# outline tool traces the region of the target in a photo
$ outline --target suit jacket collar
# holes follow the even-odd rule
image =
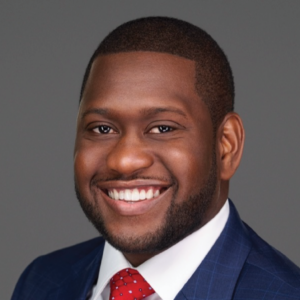
[[[85,257],[76,264],[72,266],[72,275],[70,276],[70,272],[66,272],[66,279],[63,285],[54,290],[48,295],[47,300],[59,299],[72,300],[86,300],[89,293],[93,287],[97,279],[102,256],[104,248],[104,242],[92,251],[89,255]]]
[[[235,207],[230,200],[230,213],[229,218],[222,233],[197,270],[176,297],[175,300],[181,300],[186,299],[190,300],[211,299],[217,300],[218,299],[232,299],[235,287],[240,273],[251,248],[251,243],[248,237],[247,229],[242,222]]]
[[[248,233],[246,228],[242,222],[232,202],[230,200],[230,215],[223,231],[218,239],[212,248],[196,271],[175,298],[175,300],[182,300],[223,299],[221,300],[231,299],[234,292],[234,289],[240,273],[251,248],[251,243],[248,237]],[[63,285],[53,290],[48,296],[48,300],[56,299],[85,300],[88,294],[91,290],[97,279],[104,248],[104,243],[101,243],[97,248],[72,267],[72,275],[66,271],[66,279]]]

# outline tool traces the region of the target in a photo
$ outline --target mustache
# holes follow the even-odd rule
[[[142,176],[137,174],[128,176],[127,175],[119,174],[120,175],[112,176],[101,177],[97,176],[97,177],[92,179],[91,181],[91,185],[98,185],[96,184],[100,182],[117,181],[123,181],[142,180],[157,180],[172,183],[170,184],[174,184],[177,182],[176,181],[173,177],[153,176]]]

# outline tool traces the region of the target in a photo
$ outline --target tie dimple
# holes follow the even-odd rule
[[[110,296],[110,300],[140,300],[145,298],[155,292],[151,287],[140,274],[137,270],[128,268],[122,270],[114,275],[110,281],[110,290],[111,288]]]

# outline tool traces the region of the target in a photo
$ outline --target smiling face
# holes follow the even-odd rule
[[[227,197],[220,196],[220,181],[218,173],[218,152],[209,111],[195,89],[195,63],[190,60],[168,54],[152,52],[130,52],[100,56],[94,62],[79,109],[74,161],[75,165],[75,181],[77,195],[86,214],[103,236],[114,246],[122,251],[129,260],[136,265],[157,253],[171,246],[209,221],[221,208]]]

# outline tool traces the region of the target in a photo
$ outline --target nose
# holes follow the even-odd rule
[[[138,172],[143,169],[149,168],[153,163],[153,158],[151,154],[142,140],[138,138],[133,138],[123,137],[114,146],[111,150],[107,158],[107,166],[110,170],[118,173],[118,174],[127,176],[132,175]]]

